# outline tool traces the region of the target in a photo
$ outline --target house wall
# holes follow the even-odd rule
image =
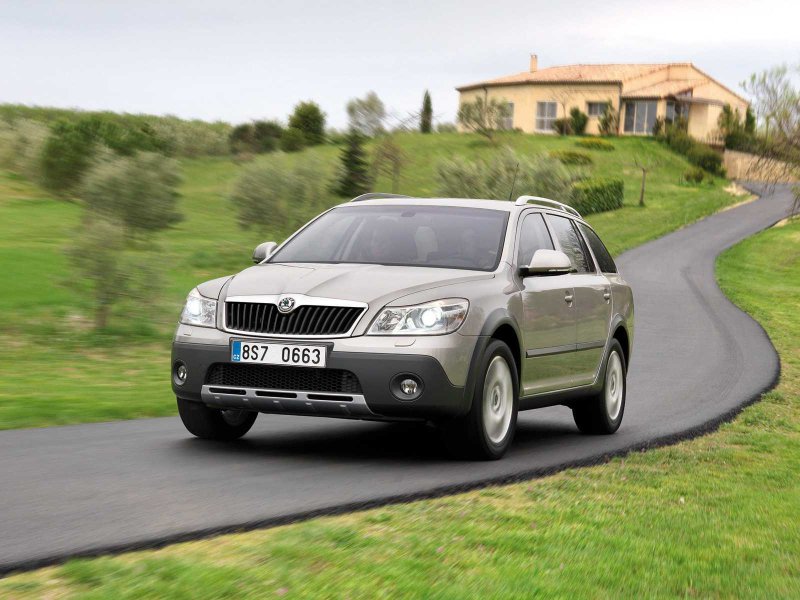
[[[513,126],[527,133],[542,133],[535,130],[536,107],[537,102],[550,101],[557,103],[557,118],[565,117],[562,105],[563,96],[568,96],[566,104],[566,113],[576,106],[586,114],[588,110],[588,102],[605,102],[610,101],[614,110],[619,110],[619,86],[615,84],[560,85],[556,84],[544,85],[539,84],[502,86],[464,91],[460,93],[460,103],[471,102],[478,97],[485,97],[514,103]],[[590,134],[598,134],[599,117],[590,117],[586,132]],[[459,131],[463,129],[459,124]]]

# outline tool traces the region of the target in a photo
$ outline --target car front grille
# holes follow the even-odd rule
[[[226,324],[228,329],[239,331],[275,335],[316,336],[342,335],[348,333],[365,309],[361,307],[304,305],[298,307],[288,314],[281,313],[275,304],[269,303],[239,302],[226,302]]]
[[[206,376],[206,385],[211,385],[241,388],[322,392],[352,394],[362,394],[361,386],[357,376],[350,371],[339,369],[277,366],[269,365],[220,363],[216,363],[210,366]]]

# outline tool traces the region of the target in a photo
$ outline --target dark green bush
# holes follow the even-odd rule
[[[249,123],[235,126],[231,131],[229,137],[229,141],[230,149],[233,154],[248,153],[252,152],[255,144],[254,131],[253,126]]]
[[[721,154],[708,146],[700,143],[696,143],[687,153],[687,157],[690,163],[703,169],[712,174],[724,176],[724,169],[722,165],[723,158]]]
[[[592,178],[573,184],[571,205],[583,215],[615,210],[622,207],[624,196],[624,183],[622,179],[617,177],[610,177],[606,178]]]
[[[281,149],[285,152],[297,152],[303,149],[307,143],[305,134],[300,130],[294,127],[290,127],[283,131],[280,141]]]
[[[687,155],[697,142],[684,130],[678,127],[673,127],[671,126],[666,128],[664,139],[667,144],[671,149],[680,154]]]
[[[568,118],[557,118],[553,123],[553,128],[558,134],[563,135],[568,135],[572,133],[571,120]]]
[[[702,182],[706,175],[705,171],[698,167],[692,167],[686,171],[683,176],[685,181],[689,183],[698,184]]]
[[[76,190],[84,173],[90,165],[95,149],[96,141],[83,130],[72,123],[61,121],[54,125],[42,149],[40,167],[43,186],[50,191],[62,195],[68,195]]]
[[[276,150],[279,146],[284,130],[280,123],[273,121],[255,121],[253,124],[253,136],[255,147],[255,151],[261,153],[270,152]]]
[[[308,102],[301,102],[295,106],[293,114],[289,118],[288,127],[300,130],[304,135],[304,140],[307,145],[314,145],[323,143],[325,140],[325,115],[320,108],[315,102],[310,101]]]
[[[563,164],[570,165],[589,165],[593,163],[593,160],[591,156],[585,152],[572,150],[556,150],[549,153],[551,157],[558,160]]]
[[[593,150],[608,151],[613,151],[615,148],[613,144],[609,141],[597,138],[587,138],[576,141],[576,145],[582,148]]]
[[[584,113],[577,107],[573,107],[570,112],[570,125],[572,132],[576,135],[584,135],[588,121],[588,115]]]

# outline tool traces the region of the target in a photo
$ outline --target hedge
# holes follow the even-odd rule
[[[559,160],[562,164],[571,165],[589,165],[593,163],[592,157],[588,154],[584,152],[571,150],[555,150],[550,152],[550,157]]]
[[[570,205],[583,215],[585,215],[619,209],[623,206],[624,190],[624,183],[622,179],[617,177],[608,177],[606,178],[593,178],[574,183]]]
[[[598,138],[585,138],[577,141],[576,145],[582,148],[594,150],[608,151],[612,151],[616,148],[612,143],[606,140]]]

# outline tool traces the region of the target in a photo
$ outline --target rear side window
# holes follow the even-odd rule
[[[533,256],[538,249],[554,249],[553,243],[550,236],[541,214],[535,213],[529,213],[523,220],[520,237],[517,259],[517,266],[527,266],[531,263]]]
[[[617,273],[617,268],[609,252],[597,234],[589,227],[579,222],[578,226],[588,243],[599,265],[601,271],[605,273]]]
[[[577,231],[573,225],[572,220],[567,218],[553,215],[548,215],[548,220],[555,236],[558,240],[562,250],[570,259],[578,273],[585,273],[593,271],[593,266],[591,260]]]

